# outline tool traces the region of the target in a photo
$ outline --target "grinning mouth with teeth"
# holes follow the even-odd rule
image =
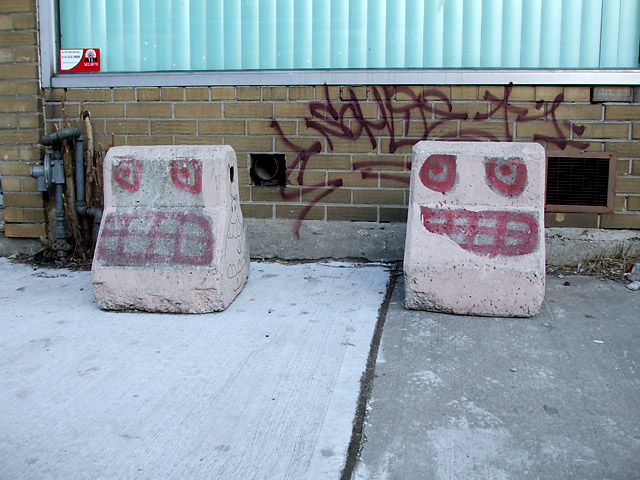
[[[465,250],[478,254],[492,257],[499,256],[519,256],[528,254],[534,251],[538,245],[538,223],[536,217],[529,213],[490,210],[480,211],[473,211],[461,208],[436,209],[425,206],[420,206],[422,223],[426,230],[432,233],[448,237]]]

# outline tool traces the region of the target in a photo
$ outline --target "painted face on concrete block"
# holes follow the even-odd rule
[[[154,162],[144,162],[132,157],[115,157],[111,171],[111,191],[118,207],[130,207],[126,213],[108,213],[103,220],[102,238],[97,252],[101,260],[112,265],[143,265],[147,264],[164,265],[206,265],[211,263],[214,241],[210,219],[191,206],[202,206],[202,161],[191,158],[183,158]]]
[[[524,155],[502,154],[498,152],[470,153],[472,148],[464,153],[433,153],[427,156],[419,169],[416,189],[419,200],[422,226],[429,232],[448,237],[464,250],[478,255],[491,257],[502,256],[510,257],[526,255],[537,250],[539,246],[539,219],[535,212],[541,201],[541,195],[533,189],[529,192],[529,171]]]

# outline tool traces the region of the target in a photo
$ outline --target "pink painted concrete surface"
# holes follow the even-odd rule
[[[545,152],[540,145],[533,143],[494,143],[432,142],[424,141],[414,146],[404,267],[406,280],[406,304],[407,308],[473,315],[504,316],[532,316],[539,311],[544,297],[545,281],[544,197],[545,175]]]
[[[92,269],[94,290],[99,307],[106,309],[188,313],[200,313],[224,310],[243,288],[249,273],[249,258],[239,200],[236,155],[230,146],[156,146],[152,147],[114,147],[109,150],[104,163],[105,208]]]

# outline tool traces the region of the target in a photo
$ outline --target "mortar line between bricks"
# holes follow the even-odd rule
[[[364,427],[364,423],[366,416],[368,402],[371,396],[376,363],[384,325],[392,295],[396,285],[398,276],[400,275],[402,270],[400,262],[397,262],[390,267],[390,275],[384,299],[378,311],[378,318],[375,326],[365,370],[362,375],[360,381],[360,391],[355,416],[353,422],[353,427],[344,467],[341,473],[340,480],[351,480],[359,457],[362,445]]]

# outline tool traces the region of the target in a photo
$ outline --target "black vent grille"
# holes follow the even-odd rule
[[[547,174],[546,205],[558,205],[596,207],[608,208],[611,197],[612,186],[611,169],[611,159],[609,155],[605,158],[600,158],[573,156],[556,157],[548,155]]]

